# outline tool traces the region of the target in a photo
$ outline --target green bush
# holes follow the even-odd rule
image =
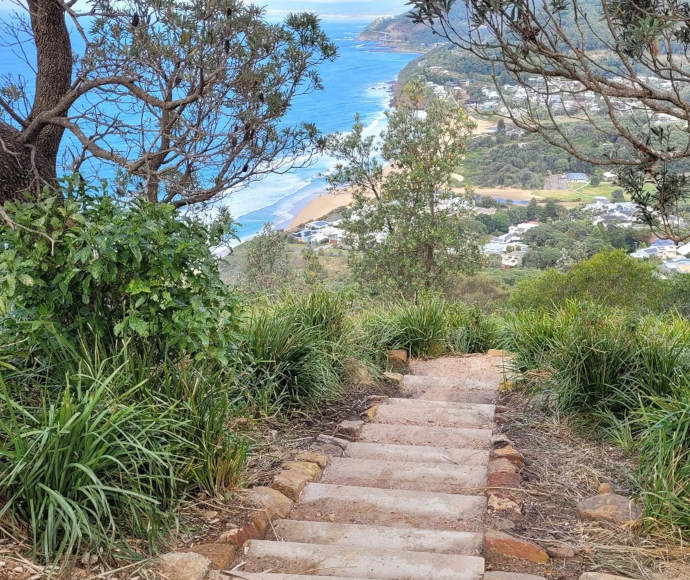
[[[509,305],[517,310],[532,309],[553,309],[563,305],[566,300],[586,300],[607,306],[627,308],[642,312],[660,312],[666,308],[668,297],[667,284],[657,276],[655,265],[628,257],[622,250],[600,252],[592,257],[577,264],[565,274],[551,269],[543,272],[540,276],[521,281],[515,287],[509,301]]]
[[[219,277],[216,261],[208,245],[218,241],[223,231],[177,215],[173,206],[136,201],[122,206],[107,196],[92,196],[83,191],[73,196],[68,188],[65,195],[48,196],[37,202],[6,204],[5,209],[16,225],[0,229],[0,287],[0,302],[11,316],[5,320],[5,327],[16,321],[51,323],[59,332],[72,337],[93,332],[108,341],[127,340],[160,353],[226,358],[234,326],[235,300]],[[22,335],[31,327],[24,325]]]

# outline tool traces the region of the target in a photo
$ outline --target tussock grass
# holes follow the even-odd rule
[[[501,329],[503,346],[515,352],[515,370],[545,369],[547,374],[540,386],[560,414],[573,416],[601,432],[617,444],[639,453],[638,492],[645,500],[647,521],[673,528],[686,537],[690,534],[690,397],[690,322],[675,315],[651,316],[589,302],[571,301],[551,313],[525,312],[508,316]]]

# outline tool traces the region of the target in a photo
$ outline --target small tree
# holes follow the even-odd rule
[[[310,286],[322,280],[325,275],[325,269],[319,259],[317,252],[310,246],[302,251],[303,269],[303,277],[306,284]]]
[[[290,267],[288,257],[288,247],[286,234],[282,231],[273,229],[271,224],[267,222],[259,234],[246,243],[247,249],[244,266],[247,289],[251,292],[259,292],[272,291],[287,284],[290,279]]]
[[[473,271],[479,262],[478,247],[467,226],[468,209],[471,203],[469,196],[460,196],[448,187],[452,174],[465,151],[467,141],[474,126],[463,109],[453,102],[440,100],[415,84],[406,87],[397,110],[387,113],[388,127],[380,136],[380,141],[363,135],[363,126],[357,117],[351,134],[336,134],[329,139],[328,150],[340,161],[329,180],[333,186],[346,185],[353,187],[354,203],[343,224],[352,251],[351,260],[356,275],[367,284],[378,289],[414,295],[424,289],[446,287],[457,274]],[[384,172],[381,160],[390,164],[390,172]]]

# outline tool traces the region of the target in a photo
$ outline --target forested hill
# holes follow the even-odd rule
[[[360,39],[381,42],[395,47],[416,50],[423,52],[432,48],[448,44],[447,40],[433,33],[429,27],[421,24],[414,24],[408,12],[394,16],[377,18],[360,33]],[[594,50],[605,48],[601,40],[608,37],[603,20],[598,26],[596,16],[601,10],[601,4],[596,0],[580,0],[578,4],[580,11],[588,16],[598,34],[592,34],[590,30],[585,29],[587,49]],[[467,26],[467,10],[464,2],[456,2],[451,11],[451,20],[458,31]],[[579,31],[569,10],[564,10],[562,25],[568,37],[578,37]]]
[[[415,24],[409,16],[409,12],[395,16],[378,18],[368,25],[360,35],[360,39],[380,42],[396,46],[420,50],[427,50],[435,46],[446,44],[446,40],[433,33],[429,27],[422,24]],[[452,17],[457,18],[458,24],[466,12],[463,3],[459,3],[452,11]]]

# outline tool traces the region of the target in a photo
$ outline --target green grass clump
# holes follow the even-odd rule
[[[384,356],[390,349],[405,349],[411,357],[434,357],[450,351],[464,353],[485,351],[495,346],[497,340],[495,320],[485,314],[477,307],[467,307],[459,303],[450,304],[436,295],[421,296],[416,302],[402,302],[389,309],[379,308],[368,313],[363,323],[366,344],[374,345],[379,357]]]
[[[255,412],[267,415],[274,414],[285,408],[310,407],[322,400],[332,398],[341,393],[348,360],[367,359],[367,348],[357,337],[352,318],[349,313],[351,307],[345,294],[318,289],[306,295],[288,294],[278,303],[251,311],[241,329],[238,347],[240,362],[234,383],[240,395]]]
[[[640,453],[639,484],[643,492],[646,516],[654,523],[680,531],[682,535],[687,535],[690,530],[690,511],[687,506],[690,501],[690,390],[687,382],[671,396],[653,397],[643,401],[635,415],[635,423],[639,431],[638,442]]]

